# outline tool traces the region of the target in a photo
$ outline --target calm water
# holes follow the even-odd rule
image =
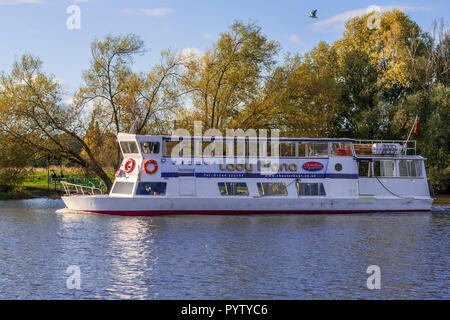
[[[35,200],[0,202],[0,299],[246,299],[449,299],[450,227],[450,208],[440,207],[432,213],[401,214],[343,215],[192,216],[150,217],[122,217],[64,212],[56,213],[64,205],[58,200],[37,199]],[[367,267],[374,264],[381,268],[381,290],[367,290]],[[68,265],[78,265],[81,271],[81,290],[69,290],[66,286]]]

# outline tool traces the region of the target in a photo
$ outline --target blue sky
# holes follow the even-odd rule
[[[44,69],[62,81],[64,88],[69,96],[82,83],[81,72],[88,68],[90,55],[90,44],[93,39],[102,38],[109,33],[113,34],[136,33],[144,40],[147,50],[146,54],[136,59],[135,69],[139,71],[149,70],[158,59],[161,50],[168,48],[178,51],[188,48],[194,48],[202,52],[206,51],[222,32],[227,31],[233,20],[254,21],[261,26],[264,34],[270,39],[279,41],[282,47],[281,57],[285,53],[304,53],[312,48],[321,40],[331,43],[342,35],[345,19],[365,12],[370,5],[377,5],[383,10],[395,7],[404,11],[425,30],[430,30],[435,18],[448,18],[450,11],[450,2],[446,1],[327,1],[319,0],[311,1],[277,0],[229,0],[225,1],[207,0],[168,0],[150,1],[130,0],[126,1],[108,0],[0,0],[0,70],[9,71],[15,59],[25,53],[31,53],[40,57],[44,62]],[[69,30],[65,24],[70,15],[66,11],[69,5],[77,5],[81,11],[81,30]],[[312,8],[317,8],[319,19],[312,19],[307,16]]]

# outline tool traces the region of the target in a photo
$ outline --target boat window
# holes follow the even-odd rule
[[[202,142],[202,148],[203,156],[206,157],[223,157],[224,151],[224,142],[221,140],[214,140],[216,141],[212,141],[206,142],[207,141]]]
[[[306,144],[302,142],[299,142],[298,145],[298,157],[306,157]]]
[[[258,157],[258,141],[254,139],[246,141],[246,156],[251,157]]]
[[[294,157],[296,156],[295,143],[296,142],[281,142],[280,144],[281,148],[281,152],[280,156],[283,157]]]
[[[359,177],[369,177],[371,176],[370,169],[370,162],[368,161],[361,161],[359,162],[358,163],[358,173]]]
[[[326,196],[326,195],[323,183],[303,183],[297,182],[296,184],[299,197],[300,196]]]
[[[262,140],[258,141],[258,156],[263,158],[266,157],[279,157],[280,155],[280,143],[278,140],[270,141],[269,141]]]
[[[139,153],[136,142],[131,141],[121,141],[120,144],[122,151],[122,153],[127,154],[134,154]]]
[[[174,141],[166,140],[164,143],[164,156],[169,157],[190,157],[194,154],[193,151],[193,144],[190,140]]]
[[[138,183],[136,194],[138,195],[155,196],[164,196],[166,193],[166,188],[167,184],[164,182],[142,182]]]
[[[300,142],[299,145],[299,157],[328,157],[328,143],[324,142]]]
[[[396,175],[395,161],[393,160],[378,160],[373,162],[373,176],[378,177],[395,177]]]
[[[134,183],[132,182],[116,182],[111,192],[115,194],[132,194],[134,186]]]
[[[385,161],[381,161],[381,168],[380,166],[381,171],[381,175],[385,177],[392,177],[396,176],[395,161],[393,160],[383,160]]]
[[[164,156],[168,157],[172,156],[172,152],[174,148],[178,145],[178,143],[180,142],[176,141],[165,140],[164,143]]]
[[[349,142],[332,142],[331,145],[331,152],[332,156],[352,156],[351,147],[351,143]]]
[[[380,177],[381,176],[380,161],[373,161],[372,165],[373,169],[372,175],[376,177]]]
[[[158,142],[141,142],[141,148],[143,153],[146,154],[158,154],[160,151],[160,143]]]
[[[258,190],[260,195],[263,196],[286,196],[288,195],[286,187],[287,186],[283,183],[257,183]]]
[[[246,155],[246,149],[247,149],[246,145],[246,141],[244,139],[240,139],[238,140],[228,140],[224,141],[223,146],[223,155],[226,157],[245,157]]]
[[[249,194],[248,190],[247,185],[246,183],[230,182],[219,182],[218,185],[220,193],[223,196],[248,196]]]
[[[399,175],[402,177],[421,177],[422,175],[422,169],[421,162],[418,160],[400,160],[399,163]]]

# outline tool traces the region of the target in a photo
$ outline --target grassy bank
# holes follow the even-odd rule
[[[437,195],[434,200],[433,205],[442,206],[450,206],[450,195]]]
[[[63,192],[59,183],[48,184],[48,172],[46,168],[27,168],[27,173],[22,186],[13,191],[7,192],[0,192],[0,200],[26,199],[46,197],[53,198],[57,198],[61,196]],[[79,178],[86,177],[85,173],[82,169],[76,168],[63,168],[63,174],[65,178]],[[53,169],[58,176],[60,174],[59,167],[50,167],[50,175]],[[114,180],[114,171],[111,169],[106,171],[110,178]]]

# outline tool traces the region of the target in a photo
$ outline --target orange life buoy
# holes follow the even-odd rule
[[[135,166],[135,160],[131,158],[129,159],[128,159],[124,166],[124,170],[126,173],[130,173],[134,170]]]
[[[158,164],[155,160],[151,159],[148,159],[144,161],[143,165],[143,169],[145,173],[150,174],[154,174],[158,169]],[[153,164],[154,166],[153,170],[148,170],[147,167],[149,163]]]

